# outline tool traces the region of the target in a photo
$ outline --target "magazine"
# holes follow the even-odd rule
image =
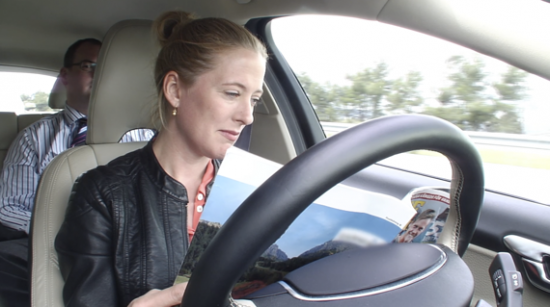
[[[448,188],[421,188],[410,192],[403,200],[411,203],[413,207],[417,212],[407,227],[399,233],[394,242],[403,243],[413,242],[416,243],[436,243],[442,231],[448,216],[450,208],[450,196]]]
[[[387,195],[365,191],[344,185],[339,183],[316,200],[294,221],[283,235],[263,253],[253,266],[243,274],[233,289],[232,296],[236,299],[243,297],[272,283],[279,281],[289,272],[306,264],[332,254],[359,247],[364,247],[392,242],[416,213],[410,203]],[[259,186],[282,166],[232,146],[228,151],[216,176],[199,223],[176,282],[179,283],[188,281],[202,253],[219,229],[243,201]]]

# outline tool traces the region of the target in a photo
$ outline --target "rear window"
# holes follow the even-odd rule
[[[0,112],[14,112],[18,114],[56,112],[48,107],[48,102],[49,94],[52,88],[56,78],[51,76],[41,74],[13,72],[0,72]]]

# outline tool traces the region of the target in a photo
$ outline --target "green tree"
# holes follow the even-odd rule
[[[298,78],[308,97],[315,109],[318,117],[320,121],[338,121],[338,115],[335,106],[338,96],[333,93],[333,88],[335,91],[337,87],[330,84],[323,86],[314,81],[305,73],[301,73]]]
[[[367,68],[361,72],[347,77],[348,80],[352,81],[352,84],[343,100],[346,105],[355,109],[357,114],[352,117],[361,122],[371,118],[375,118],[384,115],[382,104],[391,87],[391,81],[387,79],[388,71],[388,67],[386,63],[380,62],[373,68]]]
[[[442,91],[447,96],[448,94],[450,99],[445,103],[454,102],[468,103],[485,100],[483,94],[486,86],[485,81],[486,74],[483,71],[485,66],[483,62],[480,58],[474,58],[471,62],[461,56],[453,56],[448,59],[449,66],[457,71],[450,74],[448,78],[452,83],[451,87],[447,88]]]
[[[49,112],[53,111],[48,105],[49,94],[41,91],[38,91],[33,94],[29,95],[22,94],[20,97],[25,106],[26,111]]]
[[[486,80],[487,75],[484,71],[485,65],[480,58],[466,59],[461,56],[453,56],[447,61],[452,72],[448,75],[450,86],[441,89],[438,99],[441,105],[437,107],[429,107],[425,109],[424,113],[440,117],[453,123],[465,130],[474,131],[486,131],[516,133],[521,133],[521,127],[516,107],[511,102],[524,98],[524,89],[523,84],[526,74],[514,68],[510,68],[503,74],[500,82],[491,85]],[[491,87],[498,95],[491,95]]]
[[[521,99],[525,98],[527,89],[524,84],[527,74],[519,69],[512,67],[502,74],[499,81],[492,84],[486,80],[485,63],[479,58],[467,59],[461,56],[453,56],[447,60],[450,71],[448,76],[449,86],[441,89],[438,96],[439,106],[426,106],[422,112],[448,120],[465,130],[516,133],[521,133],[522,129],[517,104]],[[346,78],[352,82],[351,86],[321,85],[315,82],[304,73],[298,76],[321,121],[344,122],[360,122],[387,114],[413,113],[423,106],[424,100],[418,88],[424,77],[418,72],[412,71],[403,76],[392,81],[388,77],[388,65],[383,62]]]
[[[447,61],[448,65],[452,72],[449,74],[448,79],[451,83],[449,87],[442,88],[438,97],[441,106],[437,107],[427,107],[424,113],[440,117],[451,122],[465,130],[483,130],[483,123],[488,119],[484,116],[488,110],[484,104],[486,97],[484,96],[486,87],[485,80],[486,75],[483,71],[484,67],[484,63],[478,57],[470,61],[461,56],[452,56]]]
[[[497,101],[495,101],[496,111],[494,123],[489,130],[490,131],[512,133],[520,133],[523,131],[518,112],[518,107],[517,102],[523,100],[527,95],[527,89],[524,83],[527,77],[527,73],[513,66],[509,66],[506,72],[502,74],[500,82],[492,84],[498,96]]]
[[[525,80],[527,76],[527,73],[513,66],[509,66],[507,71],[501,75],[501,82],[493,84],[493,85],[497,92],[500,100],[511,101],[518,101],[524,99],[526,96],[526,88],[524,84]]]
[[[511,133],[523,133],[523,130],[517,110],[516,106],[500,101],[496,101],[495,104],[496,104],[495,109],[499,110],[495,114],[495,118],[493,124],[488,131],[494,132]]]
[[[415,107],[422,105],[424,101],[417,88],[423,79],[422,75],[419,72],[411,71],[405,77],[396,79],[392,83],[391,90],[387,97],[388,104],[387,109],[390,113],[394,114],[413,113]]]
[[[345,95],[346,87],[342,87],[337,85],[328,84],[328,99],[330,106],[324,110],[324,118],[326,118],[326,121],[337,122],[342,122],[343,120],[342,116],[343,108],[343,103],[342,99]]]

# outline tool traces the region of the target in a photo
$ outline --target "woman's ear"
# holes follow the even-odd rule
[[[173,108],[178,108],[180,105],[181,94],[182,94],[179,82],[179,78],[178,74],[174,71],[170,71],[165,75],[163,85],[163,89],[164,95],[167,100]]]

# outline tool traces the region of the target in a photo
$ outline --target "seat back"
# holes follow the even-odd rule
[[[119,156],[144,146],[145,142],[133,143],[116,143],[126,131],[138,128],[152,128],[149,122],[150,108],[156,100],[153,72],[154,61],[159,48],[154,44],[150,21],[133,20],[116,23],[107,33],[100,53],[94,78],[89,111],[87,145],[77,147],[66,151],[56,157],[48,166],[43,174],[38,188],[32,220],[30,237],[31,259],[31,306],[63,306],[62,291],[64,282],[59,270],[58,259],[54,246],[54,240],[63,221],[70,193],[75,179],[84,172],[109,162]]]
[[[44,117],[50,115],[52,115],[52,113],[27,113],[25,114],[21,114],[17,116],[17,126],[18,132],[23,130],[32,124]]]
[[[4,160],[10,145],[16,136],[18,132],[17,123],[17,117],[16,113],[10,112],[0,112],[0,170],[2,169]]]
[[[0,170],[2,169],[4,161],[10,146],[13,141],[19,132],[41,118],[47,115],[51,113],[28,114],[24,114],[18,115],[12,112],[0,112]]]

